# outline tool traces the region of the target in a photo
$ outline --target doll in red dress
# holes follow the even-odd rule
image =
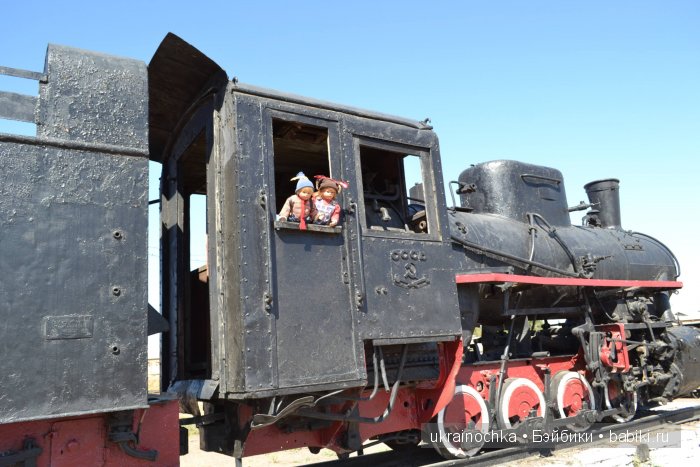
[[[314,224],[325,225],[333,227],[339,223],[340,218],[341,208],[336,199],[337,195],[343,186],[347,189],[347,183],[342,181],[335,180],[324,176],[314,176],[319,180],[317,183],[318,190],[314,195],[314,205],[316,213],[314,219]]]

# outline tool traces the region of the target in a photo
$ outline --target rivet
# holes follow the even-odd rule
[[[80,443],[75,439],[71,439],[66,445],[66,451],[71,452],[75,451],[80,448]]]

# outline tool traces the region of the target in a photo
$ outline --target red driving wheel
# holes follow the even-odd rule
[[[436,417],[435,429],[431,430],[430,438],[434,448],[445,458],[464,458],[474,456],[483,446],[483,438],[478,436],[465,436],[465,431],[488,433],[490,426],[490,418],[487,405],[482,397],[475,388],[465,385],[456,385],[454,396],[450,402]]]
[[[542,416],[545,405],[545,400],[542,392],[535,383],[525,378],[510,378],[505,380],[503,386],[498,406],[499,408],[498,417],[500,428],[511,428],[517,425],[530,416],[534,412],[538,416]]]
[[[575,416],[585,407],[592,410],[596,410],[596,404],[594,394],[592,389],[585,377],[574,371],[561,371],[555,375],[551,383],[551,393],[556,399],[557,410],[560,418],[566,418]],[[581,431],[590,427],[590,423],[579,422],[566,426],[573,431]]]

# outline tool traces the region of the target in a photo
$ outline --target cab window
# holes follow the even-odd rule
[[[413,149],[407,150],[400,147],[382,144],[366,144],[360,143],[359,148],[365,223],[366,230],[372,232],[416,236],[424,236],[433,233],[429,218],[426,214],[427,201],[425,194],[424,160],[429,153]]]
[[[280,212],[286,199],[295,193],[296,182],[289,181],[301,171],[314,183],[314,175],[329,175],[330,170],[329,159],[329,144],[328,129],[299,122],[272,118],[274,157],[274,175],[276,212]]]

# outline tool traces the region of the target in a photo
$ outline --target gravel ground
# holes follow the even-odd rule
[[[630,431],[626,439],[607,439],[586,445],[555,451],[552,456],[528,459],[501,464],[505,467],[565,466],[570,467],[588,466],[605,467],[629,466],[638,467],[656,466],[663,467],[680,467],[698,464],[700,457],[700,420],[678,426],[672,425],[644,434]],[[669,410],[699,405],[700,399],[679,399],[665,406],[659,407],[654,410]]]
[[[664,446],[655,446],[653,442],[647,451],[643,445],[649,445],[645,440],[629,442],[619,441],[596,443],[591,445],[555,451],[552,456],[544,458],[533,458],[520,461],[499,464],[506,467],[564,466],[569,467],[589,466],[604,467],[632,466],[636,467],[649,466],[672,466],[677,467],[697,465],[700,458],[700,421],[681,425],[679,433],[670,434],[661,430],[649,432],[651,440],[659,439],[660,444],[665,437],[669,437],[669,442]]]

